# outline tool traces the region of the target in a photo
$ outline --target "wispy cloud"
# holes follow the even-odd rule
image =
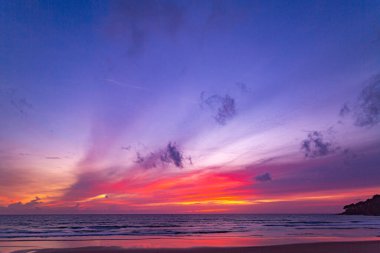
[[[128,151],[132,148],[131,147],[130,145],[126,146],[122,146],[121,149],[123,150]]]
[[[339,113],[340,116],[343,117],[347,116],[351,111],[351,110],[348,104],[346,103],[345,103],[340,110]]]
[[[243,93],[250,93],[251,91],[250,87],[245,83],[243,82],[238,82],[235,84],[239,90]]]
[[[21,114],[26,114],[33,109],[33,105],[27,98],[20,95],[18,91],[16,89],[12,88],[9,88],[5,89],[0,89],[0,94],[4,94],[5,95],[3,98],[4,100],[9,101],[9,102],[13,109],[20,113]]]
[[[354,101],[352,106],[350,106],[346,103],[340,108],[339,115],[342,117],[344,117],[351,114],[354,119],[354,124],[359,127],[372,127],[376,125],[380,122],[380,73],[367,81],[366,85],[361,91],[356,100]]]
[[[361,92],[359,96],[357,101],[358,105],[357,107],[355,125],[362,127],[368,126],[370,127],[375,125],[380,122],[380,74],[371,79],[368,84]]]
[[[45,157],[45,159],[52,160],[57,160],[61,159],[61,157],[55,156],[47,156],[49,157]]]
[[[223,96],[216,94],[208,96],[205,95],[205,92],[202,92],[200,98],[201,96],[201,108],[205,108],[209,110],[213,113],[213,117],[218,124],[223,125],[227,125],[225,124],[233,118],[234,118],[237,112],[236,107],[235,99],[229,95],[227,94]]]

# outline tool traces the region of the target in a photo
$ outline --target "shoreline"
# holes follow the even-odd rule
[[[376,253],[380,252],[380,240],[373,240],[371,241],[333,242],[324,242],[308,243],[292,244],[265,246],[256,246],[234,247],[201,247],[179,248],[126,248],[114,246],[95,246],[87,247],[65,248],[59,248],[27,249],[11,251],[13,253],[90,253],[94,252],[99,253],[331,253],[347,253],[351,252],[370,253]]]

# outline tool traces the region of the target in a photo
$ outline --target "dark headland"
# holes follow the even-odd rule
[[[373,197],[364,201],[362,201],[348,205],[344,206],[344,210],[346,211],[340,214],[345,215],[367,215],[380,216],[380,195],[374,195]]]

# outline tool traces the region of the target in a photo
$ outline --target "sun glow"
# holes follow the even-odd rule
[[[108,195],[106,194],[102,194],[92,197],[77,201],[76,202],[80,203],[84,202],[88,202],[96,200],[107,199],[108,197]]]

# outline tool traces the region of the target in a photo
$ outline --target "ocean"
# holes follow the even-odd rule
[[[380,236],[380,217],[328,215],[254,215],[244,214],[202,215],[192,214],[190,215],[26,215],[0,216],[0,238],[42,238],[65,237],[110,236],[175,236],[179,235],[188,236],[203,234],[233,234],[237,233],[249,236],[278,236],[290,238],[300,236],[321,237],[338,236],[347,237]]]

